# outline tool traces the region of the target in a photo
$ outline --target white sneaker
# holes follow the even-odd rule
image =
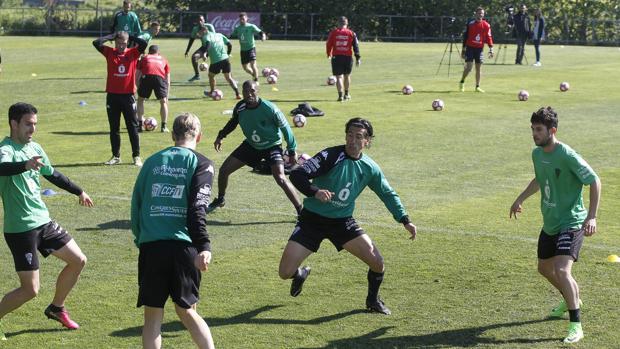
[[[122,163],[120,157],[117,157],[113,156],[107,161],[103,163],[106,165],[114,165]]]
[[[542,65],[541,62],[538,61],[534,63],[533,66],[540,67]]]
[[[143,165],[143,163],[140,157],[139,156],[135,156],[134,158],[133,156],[133,164],[138,167],[142,167]]]

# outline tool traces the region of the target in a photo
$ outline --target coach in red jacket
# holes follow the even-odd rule
[[[465,79],[470,72],[474,61],[476,69],[476,92],[485,92],[480,88],[481,68],[484,58],[483,51],[485,42],[489,47],[489,58],[493,58],[493,44],[491,32],[491,28],[488,22],[484,19],[485,11],[482,7],[478,7],[475,12],[475,19],[469,21],[463,36],[463,40],[462,57],[466,63],[460,84],[460,91],[464,93],[464,85]]]
[[[356,65],[359,66],[361,57],[359,53],[359,48],[356,34],[348,28],[348,19],[343,16],[339,18],[339,26],[330,32],[326,44],[326,50],[327,56],[331,59],[332,73],[336,76],[337,80],[336,85],[338,93],[338,101],[348,100],[352,99],[349,93],[350,77],[353,63],[352,56],[354,54],[356,58]],[[344,97],[343,94],[343,84],[344,86]]]

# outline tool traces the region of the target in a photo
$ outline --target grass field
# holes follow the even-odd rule
[[[509,45],[505,64],[483,66],[483,94],[473,93],[473,76],[467,80],[467,93],[456,92],[463,66],[453,63],[449,78],[446,65],[435,75],[446,44],[361,43],[362,65],[353,72],[352,102],[337,103],[335,88],[324,85],[330,71],[322,42],[269,41],[258,44],[259,67],[276,66],[281,74],[277,91],[262,83],[262,97],[274,101],[286,113],[305,100],[326,112],[326,117],[310,119],[305,129],[294,129],[300,151],[311,154],[344,141],[344,122],[353,116],[365,116],[374,123],[376,138],[367,153],[377,161],[402,199],[420,232],[414,243],[369,189],[359,198],[355,215],[379,247],[386,260],[386,276],[380,293],[394,314],[388,317],[365,313],[366,266],[347,253],[337,253],[328,242],[306,262],[314,268],[301,296],[293,299],[288,294],[290,283],[277,278],[279,257],[295,222],[294,210],[270,177],[240,171],[231,177],[226,206],[208,217],[214,257],[210,271],[204,275],[199,310],[211,327],[217,348],[444,348],[456,347],[559,348],[568,322],[545,319],[560,297],[536,272],[536,243],[541,224],[538,194],[528,200],[518,221],[508,219],[509,206],[534,175],[530,155],[533,145],[528,117],[541,106],[552,105],[559,113],[559,139],[576,148],[600,175],[603,187],[597,234],[586,240],[574,272],[582,291],[585,339],[576,348],[617,348],[619,344],[620,265],[606,262],[608,254],[620,254],[620,128],[619,107],[620,51],[616,48],[543,46],[542,68],[512,65],[515,47]],[[76,197],[66,193],[44,198],[52,216],[68,229],[90,260],[66,305],[82,328],[75,332],[65,331],[42,315],[52,296],[55,278],[62,265],[53,258],[42,261],[40,296],[2,319],[1,325],[8,338],[0,348],[139,348],[143,310],[135,308],[137,255],[129,228],[130,195],[138,169],[129,164],[131,155],[127,135],[122,134],[122,165],[111,167],[99,165],[110,157],[105,102],[105,60],[90,44],[91,39],[0,37],[3,60],[0,82],[0,108],[5,115],[10,103],[28,101],[39,108],[39,125],[35,140],[42,144],[56,168],[81,185],[96,202],[93,210],[78,206]],[[156,40],[172,67],[171,115],[190,110],[201,117],[205,135],[198,149],[219,165],[242,139],[238,129],[225,140],[223,153],[214,153],[212,143],[218,130],[224,125],[235,102],[231,89],[221,85],[225,98],[217,103],[202,97],[205,82],[185,83],[192,73],[189,61],[183,58],[186,40]],[[168,303],[163,330],[164,347],[192,348],[191,340]],[[17,286],[12,259],[5,243],[0,243],[0,293],[4,293]],[[156,132],[141,134],[143,158],[170,144],[169,135]],[[241,71],[235,41],[233,73],[241,81],[249,77]],[[441,97],[447,105],[443,112],[432,112],[431,101]],[[146,103],[147,115],[158,117],[158,102]],[[403,84],[411,84],[417,92],[408,97],[399,93]],[[516,101],[519,89],[528,89],[530,101]],[[570,81],[571,90],[562,94],[558,87],[561,81]],[[533,49],[527,46],[529,63],[533,63]],[[2,122],[2,133],[9,134],[7,122]]]

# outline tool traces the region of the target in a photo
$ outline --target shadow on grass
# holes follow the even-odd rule
[[[75,91],[71,91],[70,94],[83,94],[96,93],[101,94],[106,93],[106,91],[102,89],[103,90],[93,90]]]
[[[99,167],[99,166],[103,167],[105,166],[102,162],[98,162],[96,163],[84,163],[64,164],[54,164],[53,167],[56,168],[70,168],[89,167]]]
[[[200,100],[204,98],[205,97],[169,97],[168,100],[171,101],[185,101],[196,100]]]
[[[462,93],[462,92],[454,90],[415,90],[412,95],[414,96],[417,94],[446,94],[457,93]],[[385,93],[392,94],[400,94],[404,96],[405,96],[402,92],[401,90],[386,90]]]
[[[329,100],[323,99],[300,99],[296,100],[294,99],[290,100],[284,99],[270,99],[269,101],[277,103],[282,103],[280,102],[289,103],[294,103],[313,102],[328,102],[332,100],[330,98]]]
[[[394,328],[394,326],[384,327],[357,337],[341,339],[330,341],[328,345],[319,347],[308,347],[302,349],[371,348],[399,349],[397,348],[425,348],[429,349],[451,347],[465,348],[474,347],[481,345],[495,345],[528,344],[547,342],[559,342],[560,338],[515,338],[506,340],[482,337],[486,331],[500,328],[513,327],[532,324],[556,320],[554,319],[537,319],[539,320],[521,321],[495,324],[484,326],[450,330],[414,336],[403,336],[383,338],[379,338],[387,333],[389,329]]]
[[[90,227],[76,228],[75,231],[91,231],[114,230],[131,230],[131,220],[115,220],[113,221],[97,224],[97,227]],[[290,224],[295,222],[294,218],[290,220],[274,221],[244,222],[240,223],[232,223],[229,221],[223,221],[207,220],[207,226],[242,226],[246,225],[279,224]]]
[[[329,315],[307,320],[299,320],[287,318],[255,318],[261,313],[282,307],[284,305],[267,305],[248,312],[231,317],[225,318],[205,318],[205,320],[210,327],[216,327],[243,324],[272,325],[317,325],[328,322],[345,318],[346,317],[366,312],[366,310],[360,309]],[[112,332],[110,336],[119,337],[128,337],[141,336],[142,325]],[[186,331],[184,325],[179,321],[174,321],[162,324],[162,334],[171,332]]]
[[[79,132],[71,131],[53,131],[52,134],[62,135],[77,136],[86,136],[105,135],[109,135],[109,131],[83,131]]]
[[[73,78],[67,77],[58,77],[54,78],[41,78],[37,80],[41,80],[45,81],[47,80],[52,81],[75,80],[103,80],[103,78],[96,78],[76,77],[71,77]]]
[[[292,216],[291,215],[291,220],[271,221],[263,221],[249,222],[233,223],[229,221],[221,221],[207,220],[207,226],[242,226],[251,225],[276,224],[288,224],[295,223],[297,219]]]
[[[55,328],[53,329],[27,329],[14,332],[5,332],[5,336],[8,338],[17,336],[25,334],[49,333],[55,332],[68,331],[67,329],[59,328]]]

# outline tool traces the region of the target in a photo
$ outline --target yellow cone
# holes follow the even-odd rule
[[[618,255],[612,254],[607,257],[607,261],[609,262],[616,263],[620,262],[620,257]]]
[[[271,87],[273,88],[270,90],[275,91],[279,91],[279,89],[275,87]]]

